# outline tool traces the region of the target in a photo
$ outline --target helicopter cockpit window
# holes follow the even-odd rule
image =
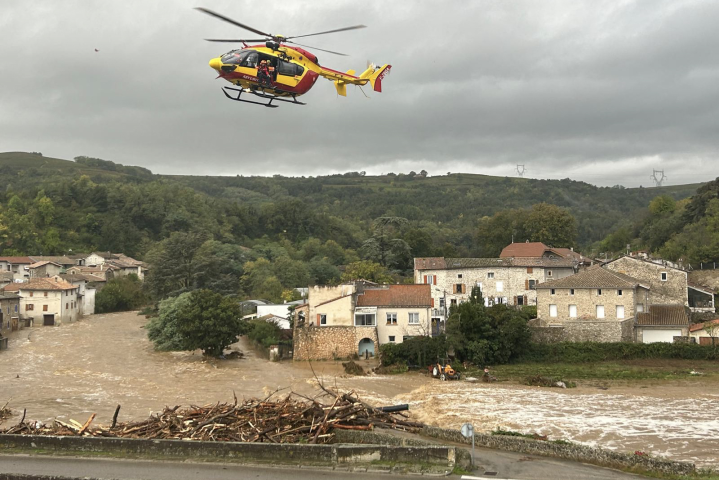
[[[304,70],[302,66],[292,63],[280,60],[278,68],[278,72],[280,75],[293,76],[301,76]]]
[[[223,64],[232,64],[236,65],[241,63],[242,59],[246,57],[249,52],[245,52],[238,50],[234,50],[227,53],[222,56],[221,60]]]
[[[258,53],[254,51],[249,51],[251,52],[247,52],[246,51],[247,55],[243,57],[241,65],[243,67],[256,68],[258,64],[258,57],[259,59]]]

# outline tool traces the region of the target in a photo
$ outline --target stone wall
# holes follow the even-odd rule
[[[673,268],[630,257],[623,257],[604,265],[607,269],[628,275],[641,281],[641,283],[650,287],[649,304],[684,304],[688,307],[687,272]],[[662,273],[666,273],[667,280],[661,280]]]
[[[636,469],[652,472],[659,472],[670,475],[689,475],[695,471],[695,464],[687,462],[673,461],[641,455],[613,451],[571,443],[558,443],[529,439],[520,437],[497,435],[475,434],[475,446],[483,447],[529,454],[542,455],[561,458],[608,467]],[[451,430],[432,427],[424,427],[421,434],[451,442],[471,444],[471,438],[464,438],[458,430]]]
[[[379,347],[376,327],[363,327],[337,326],[319,327],[310,325],[302,328],[295,328],[293,338],[293,359],[298,361],[311,360],[340,359],[349,358],[358,353],[359,342],[364,338],[370,338],[374,343],[376,356],[379,351]]]
[[[548,326],[530,325],[530,329],[533,341],[539,343],[555,343],[563,341],[580,342],[632,342],[634,339],[634,319],[632,318],[622,321],[611,321],[589,320],[567,321],[558,326]]]
[[[604,305],[604,320],[623,320],[617,317],[617,305],[624,306],[624,319],[635,317],[636,303],[645,305],[647,290],[639,287],[636,292],[632,289],[601,288],[601,296],[598,288],[555,288],[552,295],[552,289],[544,288],[538,289],[537,294],[538,300],[537,317],[550,323],[562,323],[569,321],[592,319],[597,319],[597,305]],[[569,305],[576,305],[577,317],[571,318],[569,314]],[[557,317],[550,317],[550,305],[557,305]]]

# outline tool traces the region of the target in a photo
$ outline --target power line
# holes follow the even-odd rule
[[[653,173],[649,178],[655,182],[655,186],[657,187],[661,187],[664,180],[668,179],[667,178],[664,174],[664,170],[653,170]]]

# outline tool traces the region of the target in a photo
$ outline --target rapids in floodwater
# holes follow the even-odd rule
[[[239,398],[264,397],[278,389],[309,395],[319,394],[314,374],[307,364],[275,363],[265,360],[242,341],[232,348],[241,348],[245,356],[238,360],[205,360],[200,353],[176,352],[155,352],[144,331],[145,318],[134,313],[90,316],[79,322],[58,327],[37,327],[17,332],[11,337],[8,350],[0,352],[0,405],[10,400],[10,407],[20,414],[27,408],[27,419],[49,422],[54,418],[84,422],[92,413],[97,413],[96,423],[109,424],[117,404],[121,405],[119,421],[140,420],[166,406],[233,402],[233,393]],[[719,392],[714,381],[707,385],[610,388],[607,392],[586,388],[564,390],[508,385],[441,382],[417,373],[394,376],[345,377],[338,362],[314,362],[313,368],[326,384],[357,392],[364,400],[377,405],[409,403],[413,417],[432,425],[455,429],[468,421],[474,422],[476,431],[488,432],[498,427],[627,451],[640,451],[704,465],[719,465]],[[20,419],[17,415],[5,421],[4,428]]]

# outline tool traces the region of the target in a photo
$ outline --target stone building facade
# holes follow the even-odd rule
[[[572,276],[563,279],[546,282],[537,286],[537,320],[531,325],[536,328],[561,328],[561,330],[535,332],[535,337],[540,336],[556,337],[564,341],[632,341],[635,318],[638,312],[643,312],[649,305],[649,288],[635,279],[622,274],[594,266]]]
[[[293,359],[298,361],[311,360],[342,359],[351,357],[359,353],[358,345],[364,340],[369,338],[374,348],[378,350],[377,328],[371,327],[332,326],[319,328],[315,326],[309,326],[305,328],[295,328],[293,339]]]
[[[606,269],[633,277],[649,287],[650,291],[649,298],[649,304],[662,304],[666,305],[677,304],[688,306],[688,285],[687,272],[676,268],[656,263],[636,257],[624,256],[603,265]]]

